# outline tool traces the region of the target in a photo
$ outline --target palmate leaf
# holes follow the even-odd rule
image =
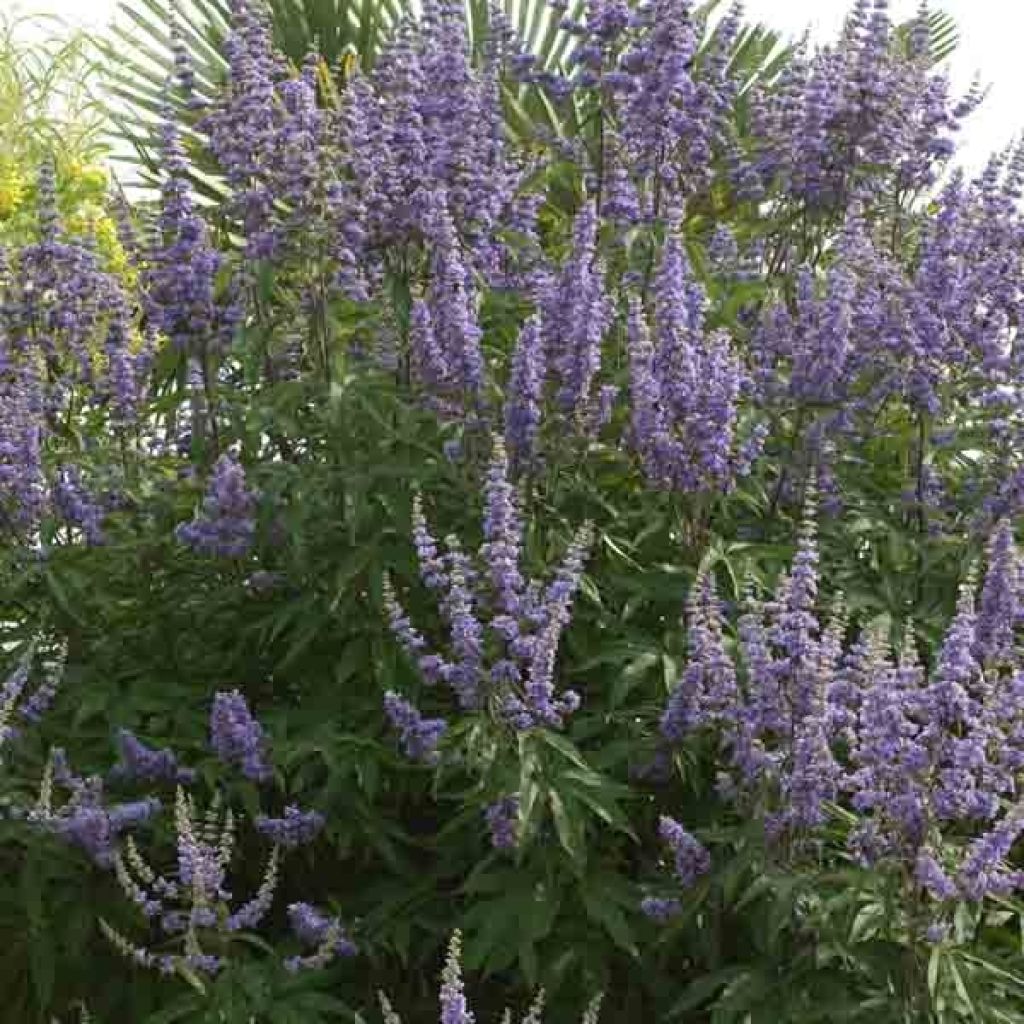
[[[169,45],[169,5],[166,0],[121,0],[121,18],[98,44],[106,67],[108,86],[107,108],[121,138],[133,155],[121,158],[133,165],[141,184],[155,184],[160,170],[158,127],[166,80],[173,65]],[[419,10],[412,0],[265,0],[271,15],[276,44],[296,68],[311,50],[316,49],[330,68],[336,68],[345,54],[356,54],[364,69],[370,69],[399,20]],[[519,142],[542,138],[584,135],[597,126],[579,101],[555,103],[537,87],[507,81],[502,87],[508,133]],[[229,0],[183,0],[176,17],[194,66],[198,97],[210,100],[224,80],[227,68],[220,50],[229,27]],[[504,14],[540,67],[549,71],[565,71],[573,40],[545,0],[502,0]],[[757,78],[774,76],[789,56],[778,35],[757,25],[745,27],[738,38],[732,59],[745,91]],[[465,0],[475,53],[480,54],[488,31],[490,12],[489,0]],[[196,146],[193,163],[209,175],[198,174],[193,183],[200,195],[216,204],[224,195],[213,166],[204,165],[201,149]],[[709,20],[720,0],[712,0],[699,9],[696,16],[710,26],[703,45],[710,45],[718,26]],[[566,16],[580,18],[584,0],[572,0]]]
[[[97,44],[104,63],[108,85],[107,109],[122,141],[128,144],[135,156],[124,158],[138,169],[143,184],[152,183],[159,170],[158,126],[165,85],[174,64],[170,50],[170,4],[165,0],[121,0],[118,20]],[[328,66],[336,68],[346,53],[357,53],[365,69],[371,67],[396,22],[411,12],[410,0],[266,0],[272,21],[275,44],[295,67],[299,67],[307,54],[316,48]],[[230,14],[228,0],[183,0],[177,11],[177,21],[190,53],[196,79],[196,90],[200,99],[211,100],[225,79],[227,67],[220,48],[229,30]],[[206,198],[216,201],[223,193],[216,183],[207,182]]]
[[[959,42],[959,34],[956,21],[952,16],[945,12],[939,10],[928,12],[930,62],[934,66],[946,61],[955,50]],[[909,45],[910,35],[917,21],[911,20],[900,25],[897,29],[897,37],[904,48]]]

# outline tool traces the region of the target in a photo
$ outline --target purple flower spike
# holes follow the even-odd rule
[[[557,400],[564,415],[587,434],[596,419],[594,384],[601,367],[601,345],[610,321],[610,307],[604,286],[602,265],[595,259],[598,221],[594,203],[588,201],[577,215],[573,235],[573,247],[556,286],[549,289],[543,299],[542,312],[544,348],[550,354],[558,385]]]
[[[242,558],[251,551],[255,537],[255,514],[257,494],[247,487],[244,469],[232,455],[224,454],[218,460],[214,467],[207,492],[200,512],[193,521],[179,525],[176,532],[180,541],[202,554],[226,558]]]
[[[523,527],[518,508],[515,490],[508,479],[508,459],[504,444],[500,437],[495,437],[492,456],[485,487],[484,543],[480,550],[480,558],[489,570],[500,613],[515,617],[520,612],[520,596],[525,584],[520,568]]]
[[[387,692],[384,699],[385,711],[393,727],[399,731],[400,741],[403,751],[409,758],[431,764],[436,762],[440,756],[437,747],[447,727],[442,719],[425,719],[413,705],[393,692]]]
[[[210,745],[220,760],[227,765],[238,767],[246,778],[259,782],[265,781],[272,776],[272,771],[266,759],[266,742],[262,728],[252,715],[242,694],[237,690],[229,693],[221,692],[215,695],[210,717]]]
[[[285,962],[286,969],[294,971],[324,966],[336,957],[352,957],[358,952],[337,918],[330,918],[309,903],[293,903],[287,907],[289,924],[300,943],[307,947],[319,947],[313,956],[291,958]]]
[[[673,235],[666,242],[655,285],[655,339],[652,343],[645,313],[636,299],[631,300],[628,334],[632,401],[632,444],[652,485],[687,492],[731,490],[737,477],[746,474],[762,440],[757,427],[749,437],[739,438],[739,400],[750,384],[726,333],[705,331],[706,295],[692,275],[681,242]]]
[[[542,625],[531,644],[525,687],[524,721],[529,721],[530,725],[546,725],[556,728],[561,727],[566,716],[572,714],[579,705],[579,696],[572,691],[566,691],[560,699],[555,697],[554,676],[557,651],[562,632],[570,621],[572,603],[583,576],[583,569],[593,541],[593,526],[588,523],[583,526],[574,538],[553,582],[548,587],[536,614]]]
[[[641,912],[650,919],[659,923],[664,923],[678,916],[682,911],[682,904],[677,898],[645,897],[641,904]]]
[[[981,594],[975,632],[975,655],[980,662],[1016,665],[1015,631],[1024,614],[1022,598],[1022,567],[1014,539],[1012,525],[1007,519],[998,525],[989,548],[989,564]]]
[[[517,796],[508,796],[488,806],[485,811],[485,819],[489,830],[492,845],[495,849],[504,850],[515,848],[518,843],[519,815],[519,801]]]
[[[530,465],[534,458],[542,417],[542,401],[546,369],[542,325],[539,317],[531,317],[521,330],[512,359],[512,365],[507,387],[504,410],[505,426],[505,441],[510,455],[518,467]]]
[[[73,795],[71,801],[56,814],[46,820],[45,825],[67,842],[80,848],[99,866],[109,868],[113,864],[120,836],[124,832],[147,822],[161,810],[160,801],[151,798],[104,807],[102,800],[102,788],[98,780],[83,784]]]
[[[474,1024],[475,1016],[469,1008],[464,989],[461,968],[461,936],[457,931],[451,939],[442,978],[440,997],[441,1014],[440,1019],[441,1024]]]
[[[690,596],[687,609],[689,654],[686,670],[671,696],[661,722],[661,732],[668,741],[679,743],[689,731],[700,725],[727,722],[735,716],[738,691],[735,668],[725,646],[720,605],[716,594],[713,573],[707,568],[698,576]]]
[[[673,853],[676,878],[684,888],[691,888],[699,878],[710,870],[711,863],[709,853],[698,840],[689,833],[679,822],[668,816],[661,816],[659,824],[659,835]]]
[[[295,806],[286,806],[282,818],[273,818],[261,815],[255,819],[255,829],[276,844],[286,848],[293,848],[312,842],[322,830],[325,822],[324,816],[317,811],[303,811]]]
[[[935,899],[941,901],[955,899],[957,892],[957,888],[930,851],[922,850],[918,856],[915,868],[915,879],[919,885]]]
[[[168,749],[155,750],[146,746],[131,731],[120,729],[117,736],[119,760],[110,773],[112,778],[143,782],[177,782],[186,784],[194,780],[194,772],[180,766],[174,753]]]

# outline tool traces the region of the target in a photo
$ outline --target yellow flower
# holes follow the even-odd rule
[[[89,192],[102,194],[106,192],[109,181],[108,171],[99,165],[89,165],[82,168],[77,176],[79,183],[83,189]]]
[[[350,51],[343,54],[341,65],[343,76],[346,80],[352,78],[359,68],[359,57],[357,53]]]
[[[23,200],[26,190],[26,181],[12,157],[0,155],[0,219],[7,219],[15,213]]]
[[[103,269],[120,277],[128,287],[132,287],[136,281],[136,272],[129,262],[127,255],[119,237],[116,223],[99,204],[84,201],[67,219],[66,224],[69,233],[80,236],[84,235],[91,236],[94,241]]]

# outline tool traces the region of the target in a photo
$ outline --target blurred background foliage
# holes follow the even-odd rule
[[[61,210],[73,234],[96,233],[112,259],[117,259],[112,223],[104,215],[112,181],[107,163],[111,140],[111,123],[97,93],[99,64],[93,42],[85,32],[68,32],[57,20],[41,17],[0,15],[0,244],[11,246],[27,239],[34,227],[36,178],[43,158],[56,160]]]

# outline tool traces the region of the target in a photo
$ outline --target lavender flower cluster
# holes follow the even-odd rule
[[[160,937],[162,952],[137,944],[104,922],[104,931],[111,943],[134,964],[172,974],[184,969],[207,974],[218,974],[227,964],[224,954],[207,952],[210,947],[222,949],[230,934],[257,929],[270,913],[278,886],[282,852],[313,842],[326,823],[322,814],[287,805],[281,818],[258,814],[253,821],[255,831],[273,843],[258,890],[246,901],[237,903],[228,887],[228,871],[237,847],[237,819],[217,790],[204,811],[182,785],[193,781],[193,773],[180,767],[171,750],[152,751],[125,729],[117,736],[121,759],[111,774],[112,779],[178,783],[175,805],[175,860],[172,868],[162,873],[141,852],[127,829],[144,821],[160,808],[152,799],[107,808],[102,805],[102,783],[98,778],[82,780],[72,776],[62,756],[57,759],[52,779],[71,789],[71,800],[54,812],[48,791],[42,795],[34,817],[70,841],[87,849],[101,866],[112,869],[122,891],[148,922],[151,934]],[[264,738],[243,697],[238,692],[217,694],[211,712],[211,747],[224,762],[262,780],[268,770]],[[290,970],[325,966],[336,956],[353,956],[355,948],[337,919],[327,919],[308,904],[292,904],[288,915],[301,945],[317,947],[314,953],[286,958],[283,965]]]
[[[242,558],[250,552],[254,544],[256,527],[255,517],[257,494],[247,486],[244,468],[236,458],[229,454],[223,454],[215,464],[201,508],[192,521],[178,525],[177,538],[199,553],[222,558]]]
[[[430,687],[442,683],[451,689],[462,711],[489,709],[518,731],[543,726],[558,728],[579,705],[579,696],[572,690],[556,693],[555,664],[561,634],[570,621],[572,601],[580,583],[592,533],[589,523],[578,531],[553,579],[546,585],[526,578],[522,569],[523,529],[518,498],[508,476],[508,458],[503,441],[497,437],[485,486],[484,539],[475,565],[454,536],[446,539],[443,552],[430,530],[417,498],[413,514],[413,532],[423,585],[435,594],[449,634],[448,650],[431,649],[403,609],[389,583],[384,590],[391,629]],[[411,704],[394,694],[388,694],[384,705],[393,724],[400,730],[403,747],[410,756],[432,758],[445,725],[442,719],[423,719]]]
[[[38,804],[31,814],[33,820],[71,845],[80,848],[100,867],[111,868],[115,862],[120,841],[126,832],[151,820],[161,809],[160,800],[150,797],[128,802],[109,804],[105,802],[104,782],[99,776],[81,777],[72,771],[63,750],[58,748],[53,752]],[[66,791],[69,797],[59,809],[53,810],[52,793],[54,783]]]
[[[222,692],[215,695],[210,717],[210,746],[224,764],[239,768],[246,778],[258,782],[268,779],[273,772],[267,759],[267,745],[261,725],[253,716],[243,695],[238,690],[230,692]]]
[[[66,464],[53,479],[46,455],[49,449],[67,446],[62,424],[86,416],[98,416],[113,432],[122,432],[137,422],[151,355],[151,344],[135,327],[135,301],[121,278],[106,269],[90,239],[67,235],[58,212],[55,167],[48,159],[41,166],[37,187],[38,240],[12,253],[0,252],[0,395],[4,400],[0,419],[0,506],[15,532],[31,538],[45,516],[55,511],[94,543],[100,539],[102,512],[82,485],[80,468]]]
[[[36,644],[32,642],[0,687],[0,753],[9,742],[16,739],[20,732],[19,726],[13,724],[16,718],[33,725],[38,724],[51,707],[55,699],[63,678],[66,654],[66,647],[60,646],[48,664],[44,663],[43,679],[26,695],[34,664],[38,655]]]
[[[462,973],[462,935],[456,930],[449,941],[447,953],[442,971],[439,997],[440,1009],[439,1024],[473,1024],[477,1019],[467,1000]],[[527,1013],[522,1019],[525,1024],[542,1024],[545,998],[544,990],[538,990]],[[384,1024],[402,1024],[401,1019],[384,992],[377,991]],[[599,994],[590,1001],[581,1018],[581,1024],[598,1024],[604,994]],[[512,1014],[510,1009],[506,1009],[501,1020],[512,1020]]]
[[[119,759],[108,775],[113,780],[125,780],[148,783],[165,782],[187,784],[194,780],[195,774],[191,769],[181,766],[174,752],[167,748],[157,750],[149,747],[128,730],[122,728],[117,735]]]
[[[163,111],[162,152],[164,173],[159,214],[147,251],[147,270],[144,285],[146,312],[152,324],[174,347],[201,362],[227,347],[242,313],[231,287],[224,293],[217,280],[225,273],[226,260],[212,242],[210,231],[192,196],[188,156],[170,97],[176,87],[192,102],[194,77],[176,17],[171,22],[170,36],[175,57],[174,74],[166,86],[167,96]]]
[[[93,544],[102,540],[106,504],[93,495],[76,456],[48,460],[64,415],[100,411],[121,431],[138,428],[155,346],[168,342],[185,360],[192,447],[214,440],[238,327],[260,314],[257,283],[263,264],[282,267],[309,316],[339,297],[381,306],[404,349],[394,363],[426,405],[468,429],[503,430],[514,473],[532,471],[572,433],[589,441],[613,424],[653,485],[685,492],[728,492],[766,449],[814,470],[833,510],[842,504],[842,470],[835,453],[864,438],[880,412],[896,399],[932,426],[933,439],[964,404],[983,408],[993,453],[978,465],[988,519],[1011,513],[1024,501],[1018,341],[1023,225],[1017,205],[1024,161],[999,157],[973,182],[953,173],[924,212],[890,211],[883,195],[919,196],[939,182],[960,124],[981,98],[976,92],[957,100],[929,57],[926,9],[907,40],[891,23],[887,0],[857,0],[837,47],[797,52],[779,77],[743,82],[731,55],[740,31],[740,8],[729,11],[703,47],[701,14],[689,0],[588,0],[577,18],[555,3],[553,30],[566,36],[568,75],[537,66],[508,20],[495,12],[484,46],[474,54],[463,3],[434,0],[417,23],[399,23],[372,74],[348,76],[336,111],[317,104],[325,69],[314,53],[294,72],[273,48],[268,15],[260,0],[231,0],[226,87],[211,103],[200,99],[177,18],[169,26],[175,66],[165,88],[162,195],[151,238],[124,244],[142,266],[137,293],[103,268],[88,244],[66,238],[56,211],[53,166],[44,165],[39,185],[39,242],[0,259],[0,505],[28,535],[52,511]],[[225,455],[215,466],[204,512],[178,530],[182,541],[203,552],[238,558],[253,547],[253,507],[239,467]],[[521,86],[542,91],[556,112],[592,103],[602,126],[597,147],[541,139],[528,151],[505,132],[502,90]],[[541,229],[537,171],[565,158],[579,169],[584,185],[563,259]],[[206,145],[232,190],[225,216],[244,244],[239,262],[220,249],[189,183],[191,145]],[[491,360],[480,315],[486,293],[510,289],[530,307],[511,357]],[[803,236],[747,237],[714,216],[706,229],[687,216],[723,190],[755,218],[800,219]],[[935,521],[949,498],[935,442],[924,441],[912,498]],[[735,319],[722,315],[706,272],[722,280],[759,279],[764,293]],[[662,253],[641,270],[625,237],[639,231],[642,243]],[[400,263],[411,303],[398,309],[388,282]],[[738,130],[733,106],[746,84],[744,136]],[[793,474],[773,468],[783,497]],[[837,245],[828,237],[834,223],[846,223]],[[269,349],[265,372],[277,379]]]
[[[684,250],[676,236],[666,241],[655,285],[656,345],[651,342],[645,316],[637,299],[631,303],[629,322],[629,349],[632,397],[632,438],[651,484],[686,492],[730,490],[738,476],[747,475],[764,439],[763,427],[755,428],[741,444],[738,434],[739,400],[751,383],[725,332],[704,333],[706,295],[689,270]]]
[[[284,849],[294,848],[312,842],[323,829],[325,822],[324,816],[317,811],[303,811],[296,806],[290,805],[284,808],[283,817],[275,818],[260,814],[255,820],[255,830]]]
[[[759,143],[750,181],[762,189],[779,180],[786,191],[815,207],[841,206],[854,190],[872,191],[892,182],[899,189],[920,190],[932,184],[952,154],[959,125],[981,99],[976,91],[957,101],[950,97],[948,80],[931,68],[927,9],[922,9],[906,50],[894,44],[894,29],[887,0],[855,0],[837,45],[801,55],[786,68],[782,85],[775,90],[760,86],[752,106]],[[857,178],[850,173],[853,160],[866,168]]]
[[[293,972],[324,967],[335,957],[350,957],[356,955],[356,948],[347,935],[343,926],[338,918],[329,918],[316,908],[306,903],[295,903],[288,906],[288,917],[292,930],[305,947],[315,947],[315,951],[310,954],[291,957],[285,961],[286,969]]]
[[[1024,621],[1021,561],[1008,520],[999,524],[991,540],[988,567],[977,611],[972,583],[963,584],[957,609],[930,672],[922,668],[910,630],[897,657],[871,629],[847,644],[848,623],[840,606],[824,623],[818,618],[819,558],[812,519],[805,521],[793,564],[767,602],[749,595],[737,628],[742,673],[730,655],[712,575],[705,571],[688,600],[689,660],[660,722],[663,739],[673,746],[697,731],[712,730],[718,737],[734,797],[762,815],[769,836],[797,839],[827,823],[830,803],[846,803],[860,822],[850,835],[851,850],[867,865],[901,865],[935,901],[979,900],[988,894],[1006,895],[1024,884],[1024,875],[1009,864],[1009,854],[1024,825],[1017,802],[1024,766],[1024,693],[1018,629]],[[701,847],[671,819],[662,819],[662,835],[675,854],[678,879],[687,886],[709,866]],[[973,837],[965,848],[950,839]]]
[[[226,90],[204,108],[177,24],[162,135],[163,180],[156,224],[141,247],[138,295],[59,223],[53,165],[44,164],[38,185],[38,240],[15,253],[0,253],[0,511],[5,525],[34,542],[48,516],[91,545],[105,542],[109,508],[64,427],[90,419],[112,428],[126,458],[149,428],[142,415],[156,345],[178,358],[192,420],[177,439],[214,452],[225,384],[235,379],[239,326],[259,317],[261,272],[280,269],[301,314],[343,298],[390,319],[404,351],[389,365],[440,418],[495,437],[484,489],[483,545],[471,553],[453,535],[438,541],[417,499],[411,527],[423,585],[435,598],[446,637],[432,640],[418,631],[389,581],[384,591],[391,628],[428,687],[445,688],[461,712],[486,712],[513,731],[563,727],[582,699],[558,683],[557,660],[594,534],[586,524],[547,583],[527,575],[523,502],[514,481],[532,475],[571,437],[589,443],[619,431],[650,486],[700,496],[730,493],[769,450],[782,497],[792,463],[815,475],[830,508],[842,505],[842,451],[854,448],[893,405],[919,425],[916,478],[905,481],[924,522],[949,502],[938,453],[966,407],[989,432],[978,475],[988,489],[980,518],[998,522],[978,603],[969,583],[930,671],[919,662],[911,631],[898,652],[869,629],[853,639],[841,603],[823,620],[815,523],[806,519],[793,564],[766,601],[750,590],[737,626],[737,658],[711,571],[701,572],[687,601],[689,660],[659,724],[666,750],[705,730],[719,742],[729,793],[762,816],[768,835],[796,847],[841,803],[858,815],[850,850],[867,865],[896,865],[937,903],[1010,893],[1024,881],[1010,860],[1024,817],[1015,805],[1024,767],[1024,671],[1017,637],[1024,615],[1021,563],[1008,517],[1024,508],[1022,307],[1024,155],[996,158],[973,182],[957,171],[937,186],[976,93],[955,100],[929,60],[925,14],[907,41],[891,25],[888,0],[857,0],[837,47],[797,53],[777,79],[742,83],[732,58],[741,12],[732,9],[705,47],[698,10],[687,0],[586,0],[579,18],[555,1],[556,30],[570,37],[567,75],[538,65],[500,14],[476,53],[462,0],[424,0],[421,22],[401,21],[372,73],[349,76],[337,111],[319,105],[317,55],[293,72],[276,52],[261,0],[230,0]],[[230,812],[177,792],[175,867],[160,875],[129,836],[160,810],[154,797],[112,804],[100,777],[77,777],[58,753],[33,818],[107,867],[162,938],[181,942],[181,953],[153,953],[106,927],[111,941],[140,965],[216,973],[224,964],[204,937],[256,928],[268,915],[277,886],[279,851],[315,841],[325,819],[292,805],[253,822],[273,847],[258,892],[239,905],[226,886],[236,827]],[[181,543],[204,555],[243,560],[255,546],[258,497],[235,455],[219,454],[198,513],[176,531]],[[238,691],[215,695],[209,744],[221,762],[260,784],[273,776],[263,729]],[[515,146],[502,107],[520,83],[540,91],[556,114],[590,108],[600,129],[592,148],[575,138]],[[355,950],[339,919],[297,902],[288,917],[304,953],[286,961],[290,970],[319,966]],[[224,216],[242,251],[227,255],[192,191],[189,144],[206,143],[231,189]],[[389,690],[383,708],[405,756],[434,765],[449,725]],[[118,735],[119,760],[106,782],[189,784],[194,772],[126,730]],[[711,868],[710,851],[681,823],[665,815],[657,829],[680,887],[695,887]],[[25,700],[27,661],[0,689],[0,746],[15,737],[14,716],[35,722],[55,697],[57,673]],[[485,335],[485,301],[506,291],[522,311],[509,359]],[[498,851],[518,845],[521,806],[511,794],[486,806],[482,823]],[[533,184],[568,159],[577,201],[561,224]],[[442,1020],[470,1024],[455,940],[441,986]],[[643,909],[660,921],[680,913],[678,898],[649,897]],[[772,232],[768,241],[720,222],[723,209]],[[717,286],[756,282],[736,313]],[[173,95],[186,99],[188,126],[178,121]],[[744,137],[733,111],[743,86]]]

